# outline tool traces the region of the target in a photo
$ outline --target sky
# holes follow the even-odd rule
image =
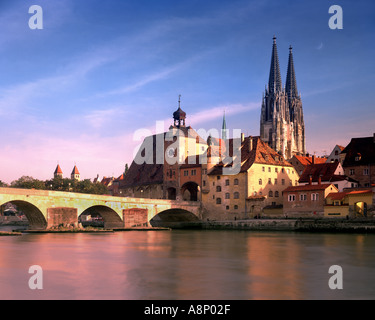
[[[76,164],[83,180],[106,176],[121,176],[126,163],[131,164],[135,151],[142,141],[135,139],[137,129],[147,129],[151,133],[157,133],[156,121],[163,121],[165,130],[173,123],[172,114],[178,107],[178,98],[181,94],[181,107],[187,114],[187,124],[196,129],[221,129],[224,110],[228,132],[239,129],[247,135],[259,135],[259,127],[262,95],[268,82],[273,36],[277,37],[279,61],[284,87],[286,78],[289,48],[292,44],[298,90],[301,94],[306,128],[306,148],[309,153],[319,155],[330,153],[336,144],[346,146],[353,137],[372,136],[375,131],[374,85],[375,81],[375,2],[371,0],[338,1],[266,0],[157,0],[83,0],[34,0],[0,0],[0,170],[0,180],[9,183],[25,175],[44,180],[52,178],[58,162],[67,178]],[[343,29],[330,29],[328,23],[331,16],[328,11],[331,5],[340,5],[343,10]],[[39,5],[43,11],[43,29],[31,29],[28,21],[34,14],[28,11],[32,4]]]

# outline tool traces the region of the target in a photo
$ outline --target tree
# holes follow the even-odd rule
[[[11,187],[15,188],[28,189],[33,189],[42,190],[46,189],[45,184],[45,182],[39,180],[29,176],[23,176],[17,180],[12,182],[11,185]]]
[[[125,176],[128,171],[129,169],[128,166],[128,165],[126,162],[125,167],[124,174]]]
[[[8,187],[8,185],[0,180],[0,187]]]

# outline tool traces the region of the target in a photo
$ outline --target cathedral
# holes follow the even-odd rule
[[[270,72],[268,86],[265,90],[262,101],[260,128],[260,136],[263,141],[268,143],[270,147],[280,154],[286,159],[290,159],[295,155],[305,155],[306,151],[305,146],[305,130],[301,97],[297,90],[297,86],[293,58],[292,47],[289,48],[289,57],[287,74],[285,88],[283,88],[281,79],[278,55],[276,41],[276,36],[273,39],[273,45]]]

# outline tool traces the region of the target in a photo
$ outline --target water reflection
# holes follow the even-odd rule
[[[375,235],[354,235],[279,233],[263,233],[240,231],[199,231],[178,230],[165,232],[123,232],[107,234],[26,234],[19,237],[0,237],[0,299],[209,299],[213,300],[226,299],[246,300],[251,299],[375,299],[375,254],[372,249],[375,244]],[[331,291],[328,286],[328,268],[334,264],[342,265],[344,272],[344,291]],[[32,292],[28,287],[30,265],[41,265],[44,272],[44,290]]]

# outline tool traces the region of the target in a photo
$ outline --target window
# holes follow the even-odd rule
[[[275,191],[275,197],[279,197],[279,192],[277,191]]]
[[[239,197],[239,192],[235,192],[234,195],[234,199],[239,199],[240,195]]]
[[[336,157],[339,153],[338,150],[335,150],[335,155]]]
[[[217,186],[216,188],[216,192],[221,192],[222,188],[221,190],[221,186]]]
[[[234,185],[238,185],[239,184],[239,180],[238,179],[234,179]]]
[[[269,192],[269,197],[273,197],[273,191],[271,189]]]
[[[334,206],[340,206],[341,203],[339,202],[341,201],[335,200],[334,202]]]
[[[300,201],[306,201],[307,199],[307,195],[305,194],[300,194]]]
[[[272,184],[271,179],[270,177],[268,180],[268,184]]]
[[[265,167],[263,165],[262,170],[264,173],[265,171]]]
[[[294,194],[290,194],[289,196],[288,194],[288,201],[290,202],[294,202],[295,200],[295,195]]]
[[[355,175],[355,169],[350,169],[349,171],[349,175]]]
[[[188,170],[184,170],[184,176],[188,176]]]
[[[277,185],[277,181],[278,182],[276,177],[274,180],[274,184]]]
[[[285,179],[282,179],[282,185],[285,185]]]
[[[221,198],[217,198],[216,200],[216,204],[221,204]]]
[[[203,185],[205,188],[206,184],[206,181],[204,179],[203,181]]]
[[[268,167],[268,172],[271,172],[271,167]]]
[[[196,169],[194,169],[191,171],[191,175],[194,176],[196,175]]]
[[[277,174],[278,172],[278,168],[276,166],[275,171]]]
[[[217,176],[217,180],[220,180],[221,178],[221,176]]]
[[[298,186],[298,180],[295,180],[295,186]]]
[[[314,201],[318,201],[319,199],[319,194],[317,193],[312,193],[311,196],[311,200]]]
[[[227,204],[226,209],[227,210],[231,209],[230,208]]]
[[[363,175],[369,175],[369,170],[370,169],[367,168],[363,169]]]
[[[285,169],[283,167],[281,170],[282,173],[285,173]]]
[[[257,192],[255,190],[253,193],[254,196],[257,196]]]
[[[225,185],[228,186],[230,185],[230,183],[229,179],[226,179],[225,181]]]
[[[238,210],[238,205],[234,205],[234,209],[237,210]]]
[[[262,179],[259,179],[259,185],[262,185]]]
[[[230,199],[230,193],[225,193],[225,199]]]

